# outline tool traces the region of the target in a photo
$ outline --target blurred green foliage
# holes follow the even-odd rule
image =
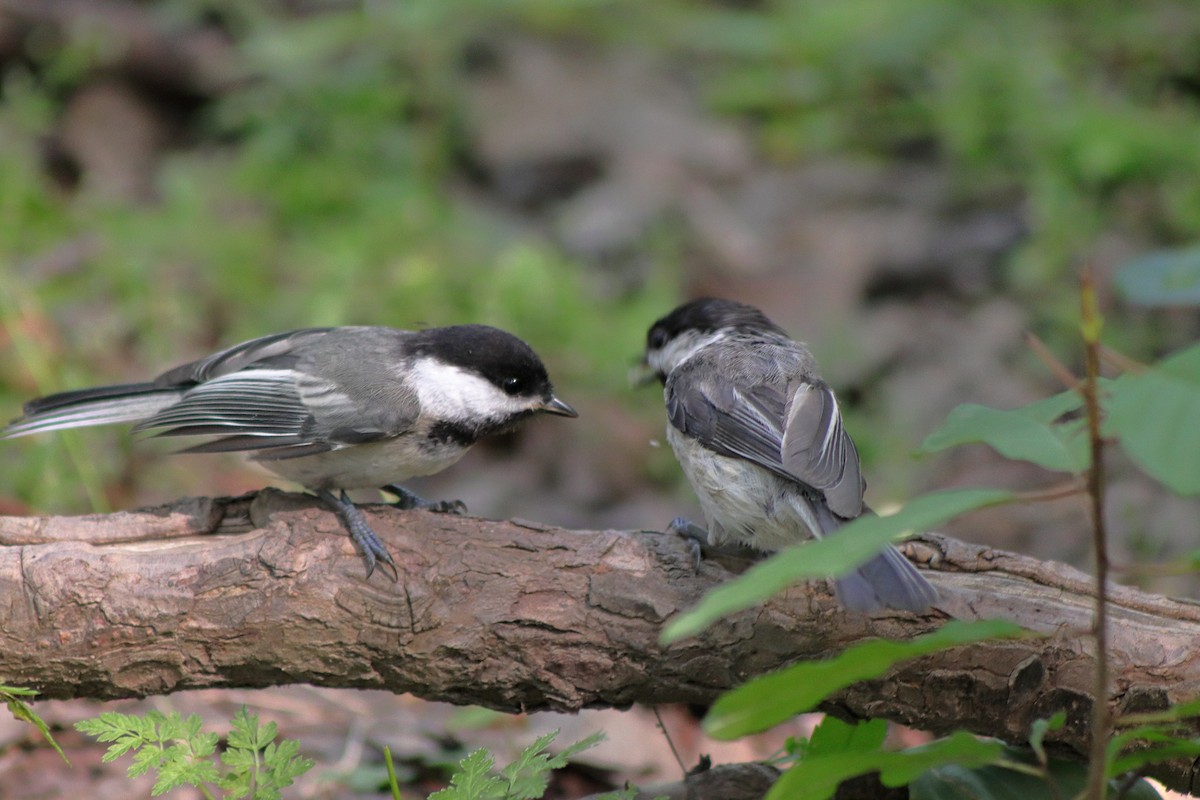
[[[149,208],[62,192],[44,175],[39,147],[71,89],[114,59],[114,45],[86,26],[5,71],[0,112],[0,321],[9,340],[0,357],[0,408],[13,413],[29,395],[92,382],[139,378],[215,347],[276,330],[310,325],[368,323],[408,326],[478,320],[514,330],[543,354],[565,397],[590,392],[658,414],[655,404],[627,391],[624,374],[650,323],[678,299],[682,266],[669,221],[644,242],[656,266],[633,292],[613,286],[600,271],[565,254],[540,232],[504,223],[455,197],[463,140],[464,53],[473,42],[508,31],[632,45],[688,65],[713,111],[751,124],[765,153],[781,162],[844,153],[881,160],[916,151],[947,162],[963,201],[994,195],[1024,197],[1031,231],[1004,281],[1033,307],[1046,332],[1071,329],[1074,265],[1106,230],[1122,229],[1161,243],[1200,237],[1200,130],[1195,109],[1200,18],[1178,2],[939,0],[764,0],[750,3],[532,0],[330,4],[319,13],[289,14],[281,4],[170,0],[151,7],[167,27],[217,19],[236,41],[240,83],[192,123],[196,143],[170,154],[156,179],[158,202]],[[4,458],[13,493],[40,510],[63,510],[82,506],[81,480],[97,507],[128,446],[89,449],[64,438],[5,444]],[[1152,345],[1153,326],[1116,326],[1117,345],[1136,353]],[[75,469],[54,468],[73,445]]]
[[[479,320],[518,332],[542,354],[564,397],[592,391],[628,398],[627,370],[641,349],[646,326],[677,298],[668,270],[647,280],[636,295],[614,291],[535,232],[505,227],[452,198],[447,188],[460,138],[455,115],[463,44],[495,21],[492,11],[464,17],[464,4],[417,3],[286,19],[234,4],[219,9],[241,36],[238,51],[250,80],[209,109],[199,126],[208,144],[170,155],[157,181],[158,203],[145,207],[63,195],[41,174],[38,141],[50,129],[62,92],[102,50],[88,36],[50,53],[39,71],[9,70],[0,117],[0,201],[4,214],[0,245],[6,288],[0,314],[12,345],[0,367],[0,404],[15,411],[28,396],[94,382],[141,378],[213,348],[276,330],[313,325],[362,323],[413,327]],[[100,486],[117,472],[123,449],[92,448],[85,459],[75,444],[74,469],[61,468],[74,439],[69,436],[6,444],[15,493],[39,509],[78,508],[85,487],[93,506],[104,506]],[[214,4],[185,2],[166,7],[182,24]]]

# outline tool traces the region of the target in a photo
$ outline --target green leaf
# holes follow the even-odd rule
[[[220,777],[217,783],[225,793],[226,798],[237,800],[246,796],[250,793],[253,782],[253,770],[248,768],[231,771]]]
[[[1173,705],[1157,711],[1137,712],[1121,716],[1116,722],[1122,725],[1178,723],[1182,721],[1200,717],[1200,698],[1190,701]]]
[[[133,763],[128,769],[127,773],[129,777],[137,777],[146,773],[151,769],[160,769],[167,759],[166,752],[154,747],[146,747],[135,753],[133,757]]]
[[[214,765],[207,759],[197,759],[186,744],[180,743],[169,748],[161,753],[161,762],[158,767],[159,776],[152,790],[152,795],[160,795],[184,785],[200,786],[204,783],[217,780],[218,774]],[[147,748],[138,755],[153,752],[153,748]],[[176,716],[182,730],[182,720]],[[169,727],[172,732],[176,731],[175,727]]]
[[[431,794],[428,800],[503,800],[507,786],[505,780],[489,775],[494,765],[494,759],[486,749],[479,748],[460,760],[456,771],[452,774],[450,786]]]
[[[502,772],[508,783],[507,797],[516,800],[534,800],[541,797],[548,787],[550,767],[548,763],[550,757],[543,751],[559,735],[557,730],[540,736],[530,745],[523,749],[518,758],[505,767]]]
[[[803,758],[822,757],[838,753],[860,753],[878,750],[882,745],[887,735],[887,722],[882,719],[863,720],[853,725],[831,716],[826,716],[815,728],[803,753]]]
[[[606,737],[603,731],[598,731],[565,748],[551,760],[551,766],[555,769],[559,769],[566,766],[571,758],[580,753],[597,745],[606,739]]]
[[[1145,255],[1121,267],[1116,273],[1115,282],[1118,289],[1130,302],[1145,306],[1176,306],[1200,304],[1200,247],[1192,246],[1184,248],[1162,250]]]
[[[1008,491],[981,489],[961,489],[929,494],[915,499],[898,512],[887,516],[863,516],[844,526],[837,535],[821,540],[814,540],[784,551],[749,569],[742,576],[721,585],[706,594],[696,607],[668,623],[661,636],[662,643],[669,644],[699,632],[720,618],[762,602],[800,580],[845,574],[869,560],[891,542],[931,528],[966,512],[1012,500],[1014,496]]]
[[[253,768],[255,763],[255,751],[240,747],[234,747],[230,746],[221,754],[220,758],[221,762],[232,769],[243,770],[249,770]]]
[[[510,763],[503,771],[504,775],[509,775],[528,770],[544,762],[546,757],[544,750],[554,741],[558,734],[557,729],[539,737],[531,744],[522,750],[517,759]]]
[[[275,723],[260,724],[258,715],[252,714],[243,706],[232,720],[227,749],[221,756],[221,761],[231,770],[217,781],[229,798],[247,797],[253,787],[255,800],[271,800],[281,795],[281,790],[292,784],[295,778],[312,768],[315,762],[299,755],[299,744],[292,740],[274,741],[278,731]]]
[[[1106,756],[1108,763],[1107,770],[1108,777],[1115,777],[1141,768],[1149,764],[1182,758],[1194,759],[1200,755],[1200,738],[1177,734],[1163,724],[1136,727],[1123,731],[1108,741]]]
[[[946,649],[985,640],[1033,635],[1014,623],[1002,620],[983,620],[974,622],[951,621],[938,630],[905,642],[877,640],[856,645],[828,660],[801,663],[755,679],[721,696],[711,708],[703,723],[706,732],[716,738],[730,739],[765,730],[798,714],[812,710],[830,694],[860,681],[880,676],[898,662]]]
[[[155,734],[153,724],[132,715],[127,715],[114,712],[103,712],[96,718],[79,721],[75,727],[83,733],[94,736],[101,742],[114,742],[102,757],[102,762],[110,762],[136,748],[142,747],[149,743],[157,744],[159,740]]]
[[[316,763],[312,760],[299,755],[299,743],[293,740],[282,740],[273,750],[269,746],[265,758],[265,763],[269,771],[273,785],[280,789],[290,786],[296,778],[313,768]]]
[[[228,739],[230,747],[244,748],[255,751],[260,751],[273,741],[277,734],[277,726],[273,722],[260,726],[258,714],[249,714],[247,707],[242,706],[231,721],[231,729]]]
[[[502,772],[509,782],[507,799],[516,800],[536,800],[544,795],[548,786],[551,771],[565,767],[573,756],[599,743],[604,737],[602,732],[595,733],[563,749],[560,753],[552,756],[545,751],[558,735],[557,730],[540,737],[533,743],[524,749],[517,759],[506,767]]]
[[[161,741],[181,740],[187,738],[187,728],[183,719],[178,712],[170,712],[161,722],[158,727],[157,738]],[[197,728],[199,727],[200,719],[198,716],[193,714]]]
[[[1118,436],[1122,446],[1139,467],[1177,493],[1185,495],[1200,494],[1200,344],[1179,352],[1141,373],[1126,375],[1114,383],[1107,404],[1106,434]]]
[[[86,734],[95,736],[101,742],[113,741],[123,736],[133,736],[142,738],[135,724],[137,718],[114,712],[102,712],[99,717],[80,721],[74,726],[80,731]]]
[[[229,800],[248,796],[253,789],[255,800],[272,800],[299,775],[313,767],[313,762],[298,755],[298,744],[290,739],[276,744],[273,740],[277,730],[275,724],[259,725],[258,718],[243,707],[234,718],[228,746],[220,759],[230,770],[222,776],[212,758],[219,743],[219,736],[202,729],[203,721],[196,713],[184,718],[177,713],[148,712],[142,717],[106,712],[98,718],[77,723],[77,728],[104,741],[115,741],[103,758],[108,761],[136,749],[129,772],[131,778],[155,770],[158,774],[152,793],[158,795],[184,785],[199,786],[213,782],[224,789]]]
[[[766,800],[785,800],[802,796],[806,800],[826,800],[833,797],[840,783],[855,776],[878,771],[885,786],[894,787],[908,784],[923,772],[938,766],[951,763],[969,766],[980,766],[1001,760],[1004,752],[1004,745],[999,741],[979,739],[960,730],[946,738],[918,747],[898,752],[838,753],[800,761],[782,775],[767,795]]]
[[[1082,419],[1059,424],[1055,422],[1062,415],[1079,407],[1082,400],[1076,392],[1065,392],[1019,409],[1001,410],[974,404],[961,405],[952,410],[941,427],[926,437],[920,448],[921,452],[931,453],[964,444],[979,443],[988,445],[1006,458],[1031,462],[1047,469],[1079,473],[1087,467],[1089,455]]]
[[[190,737],[189,742],[193,753],[196,757],[206,759],[215,753],[219,740],[218,734],[214,733],[197,732]]]
[[[1029,738],[1030,746],[1036,756],[1039,763],[1045,765],[1048,761],[1044,746],[1044,738],[1048,732],[1060,730],[1065,724],[1067,714],[1063,711],[1058,711],[1048,719],[1036,719],[1031,726],[1031,733]]]
[[[37,692],[30,689],[0,685],[0,695],[4,700],[11,714],[16,720],[30,723],[38,730],[40,734],[56,751],[69,767],[71,763],[52,735],[46,722],[25,702],[20,698],[36,696]]]

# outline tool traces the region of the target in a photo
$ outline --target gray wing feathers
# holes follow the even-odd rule
[[[780,462],[780,413],[772,413],[771,401],[763,392],[747,395],[724,384],[706,387],[674,380],[667,388],[667,410],[670,424],[720,453],[749,460],[787,477]]]
[[[135,430],[157,430],[157,436],[184,436],[201,435],[222,437],[183,449],[184,453],[203,453],[245,451],[263,451],[260,457],[271,459],[294,457],[333,450],[334,443],[314,441],[306,429],[312,428],[312,415],[296,388],[296,375],[290,370],[247,369],[216,378],[191,389],[176,403],[137,425]]]
[[[828,386],[820,382],[797,382],[793,393],[786,426],[780,445],[783,466],[792,474],[807,484],[823,491],[830,508],[841,517],[852,518],[861,514],[863,487],[859,458],[853,442],[843,429],[841,414],[835,396]]]
[[[221,439],[187,448],[184,452],[218,452],[244,450],[266,451],[256,456],[261,460],[278,460],[303,456],[392,437],[407,429],[407,416],[372,420],[335,384],[292,370],[246,369],[230,375],[215,378],[190,390],[181,401],[139,424],[138,430],[161,429],[157,435],[224,435]]]
[[[201,383],[255,366],[264,366],[266,361],[284,359],[298,349],[322,338],[335,329],[329,328],[311,328],[266,336],[244,342],[196,361],[169,370],[156,378],[155,384],[159,386],[170,386],[184,384]],[[290,366],[283,364],[273,364],[270,366]]]
[[[749,460],[787,479],[796,481],[822,492],[830,509],[842,518],[853,518],[862,513],[863,484],[857,451],[850,437],[845,433],[835,397],[829,387],[820,382],[797,381],[790,405],[784,387],[777,383],[763,383],[743,388],[733,388],[726,379],[712,384],[691,380],[688,370],[674,373],[666,388],[666,404],[669,421],[676,428],[722,454]]]
[[[185,435],[227,432],[232,434],[245,433],[264,438],[274,436],[296,437],[310,416],[296,389],[292,372],[284,370],[249,370],[215,379],[192,388],[176,403],[140,423],[136,430],[162,429],[158,435]]]

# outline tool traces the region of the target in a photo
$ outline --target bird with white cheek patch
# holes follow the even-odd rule
[[[667,438],[695,492],[708,525],[707,531],[681,518],[671,524],[674,529],[715,546],[730,543],[772,553],[810,538],[832,535],[846,522],[871,511],[862,500],[865,487],[855,445],[844,429],[835,393],[819,376],[812,353],[753,307],[727,300],[707,298],[683,304],[653,324],[648,333],[644,364],[662,382],[668,419]],[[839,600],[847,609],[867,611],[882,607],[920,612],[936,601],[936,591],[896,548],[890,548],[834,583]]]
[[[460,513],[466,509],[460,501],[427,502],[398,485],[401,481],[438,472],[459,460],[480,438],[512,429],[538,412],[575,418],[576,412],[556,396],[542,361],[524,341],[504,331],[484,325],[463,325],[414,331],[377,327],[310,328],[254,339],[169,371],[149,382],[84,389],[51,395],[26,403],[23,416],[0,431],[2,439],[61,429],[117,423],[135,423],[135,431],[156,431],[157,436],[202,436],[206,440],[180,451],[187,453],[240,451],[275,474],[307,487],[337,512],[363,554],[369,578],[378,559],[395,569],[395,562],[344,490],[375,487],[399,496],[398,507]]]

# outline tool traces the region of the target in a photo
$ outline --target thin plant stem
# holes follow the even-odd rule
[[[1104,800],[1107,788],[1106,771],[1106,752],[1112,724],[1109,702],[1109,667],[1107,650],[1108,632],[1107,586],[1109,566],[1104,511],[1105,478],[1104,463],[1104,441],[1100,429],[1101,421],[1097,386],[1100,367],[1100,334],[1103,323],[1098,307],[1095,287],[1090,269],[1085,269],[1082,278],[1082,300],[1081,327],[1085,348],[1085,378],[1080,388],[1084,398],[1090,444],[1091,462],[1087,477],[1087,491],[1091,513],[1095,567],[1096,598],[1093,625],[1095,648],[1094,692],[1088,774],[1085,796],[1090,800]]]
[[[389,747],[384,746],[384,758],[387,771],[389,787],[394,800],[403,800],[399,786],[392,755]]]
[[[1147,365],[1137,361],[1111,348],[1101,345],[1099,351],[1100,358],[1106,363],[1128,373],[1135,374],[1139,374],[1147,370]]]
[[[1019,502],[1048,502],[1063,499],[1085,493],[1087,489],[1086,482],[1077,479],[1073,479],[1069,481],[1042,489],[1020,492],[1015,494],[1014,501]]]
[[[652,709],[656,719],[658,728],[661,730],[679,767],[685,778],[688,773],[688,769],[684,763],[666,727],[658,707],[654,706]]]
[[[1058,379],[1066,389],[1080,389],[1080,381],[1057,357],[1041,339],[1031,332],[1026,332],[1025,339],[1027,344],[1034,353]]]

